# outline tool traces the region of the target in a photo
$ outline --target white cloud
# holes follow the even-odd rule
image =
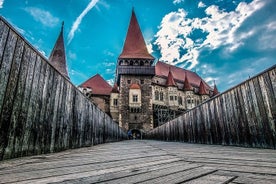
[[[75,53],[70,50],[69,49],[68,56],[69,58],[73,60],[76,60],[77,58],[77,57],[76,53]]]
[[[53,27],[59,23],[59,19],[58,18],[53,16],[49,11],[46,11],[42,9],[34,7],[28,7],[24,9],[27,13],[28,12],[34,19],[35,20],[41,23],[45,26],[49,27]]]
[[[112,86],[113,86],[115,81],[113,80],[115,79],[107,79],[109,80],[105,80]]]
[[[68,45],[71,42],[74,36],[75,32],[78,28],[81,23],[83,18],[96,4],[99,0],[91,0],[91,1],[83,11],[77,18],[73,24],[69,33],[68,38]]]
[[[3,7],[4,0],[0,0],[0,8],[4,8]]]
[[[182,2],[184,2],[184,0],[174,0],[173,3],[174,4],[178,4]]]
[[[201,0],[198,4],[198,8],[202,8],[206,7],[206,6]]]
[[[231,52],[243,45],[243,41],[254,34],[254,30],[247,32],[238,33],[237,31],[241,26],[245,20],[255,12],[264,6],[264,2],[260,0],[255,0],[248,4],[241,2],[234,11],[226,12],[217,6],[213,5],[206,8],[205,12],[207,16],[202,18],[187,18],[187,14],[184,9],[180,9],[176,12],[172,12],[164,16],[160,25],[159,30],[155,36],[156,40],[154,44],[158,45],[161,55],[160,59],[171,64],[179,64],[189,69],[191,69],[198,64],[198,57],[202,48],[216,49],[222,46],[227,47],[227,52]],[[199,30],[207,35],[206,37],[192,39],[191,36],[195,30]],[[272,23],[271,27],[275,27]]]

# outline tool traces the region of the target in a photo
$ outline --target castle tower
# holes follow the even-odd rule
[[[126,130],[133,130],[141,132],[151,130],[153,126],[152,93],[152,78],[155,74],[155,69],[152,65],[155,58],[148,52],[145,41],[143,36],[134,11],[133,9],[129,25],[127,34],[122,52],[118,58],[117,68],[116,75],[116,81],[119,87],[120,92],[119,97],[119,125]]]
[[[171,69],[168,74],[168,76],[166,84],[168,92],[168,106],[172,109],[174,110],[177,109],[178,105],[177,90],[177,86],[174,80],[173,73],[172,75]]]
[[[110,113],[114,121],[117,122],[119,121],[119,100],[118,102],[119,96],[119,92],[117,84],[115,83],[111,91],[110,98]]]
[[[199,94],[201,97],[201,102],[205,101],[205,100],[209,99],[209,93],[208,93],[206,88],[202,80],[201,80],[199,88]]]
[[[62,25],[61,30],[54,47],[51,53],[49,58],[49,62],[63,75],[68,79],[70,79],[67,71],[66,56],[64,44],[63,32],[64,22],[62,22]]]
[[[195,100],[194,91],[193,93],[193,88],[190,83],[188,77],[187,72],[185,72],[185,78],[183,88],[185,95],[186,102],[185,105],[186,105],[186,109],[190,109],[194,107]]]

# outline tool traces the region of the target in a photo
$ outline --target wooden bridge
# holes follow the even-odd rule
[[[144,140],[131,140],[104,144],[91,147],[76,149],[52,154],[28,157],[0,162],[0,183],[121,183],[189,183],[197,184],[219,183],[253,183],[276,184],[276,154],[275,150],[267,149],[245,148],[226,146],[211,145],[193,144]]]
[[[267,70],[218,96],[211,99],[189,111],[177,118],[147,133],[146,138],[164,141],[140,140],[135,140],[110,143],[126,139],[127,135],[111,118],[88,100],[68,79],[64,77],[31,45],[6,21],[0,16],[0,183],[129,183],[266,183],[276,183],[276,154],[275,150],[276,144],[276,64]],[[255,147],[250,148],[232,147],[234,146]],[[204,143],[208,145],[188,143]]]

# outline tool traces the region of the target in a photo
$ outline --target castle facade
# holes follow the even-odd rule
[[[94,103],[98,104],[101,109],[112,116],[112,117],[123,129],[127,131],[131,130],[139,135],[156,127],[174,118],[184,112],[207,100],[219,93],[215,85],[213,89],[199,76],[194,72],[187,70],[158,61],[154,64],[155,59],[148,51],[139,25],[134,10],[132,13],[122,53],[118,57],[115,82],[113,88],[98,74],[92,77],[79,86],[79,89],[83,91]]]

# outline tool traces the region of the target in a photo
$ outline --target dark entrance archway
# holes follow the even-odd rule
[[[133,129],[129,130],[129,132],[130,134],[128,135],[132,135],[128,137],[131,139],[142,139],[143,136],[141,131],[138,129]]]

